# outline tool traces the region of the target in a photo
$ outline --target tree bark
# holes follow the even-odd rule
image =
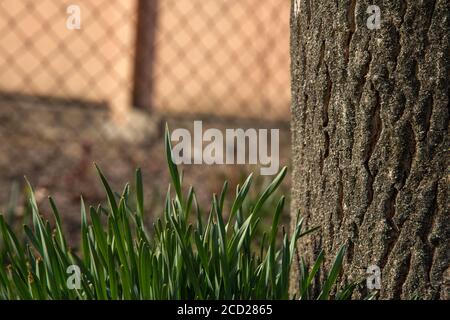
[[[299,241],[298,255],[306,256],[306,262],[311,263],[321,248],[325,250],[327,259],[319,277],[324,277],[339,247],[345,244],[347,248],[341,282],[365,279],[367,266],[376,265],[382,269],[380,297],[384,299],[400,298],[449,299],[449,204],[448,200],[449,104],[449,5],[447,0],[399,1],[333,0],[292,0],[291,25],[292,120],[293,162],[292,218],[300,211],[308,226],[321,226],[320,232]],[[365,11],[373,3],[381,8],[381,29],[370,30],[365,23],[371,14]],[[354,296],[361,297],[367,294],[367,289],[362,288]],[[292,275],[291,289],[296,290],[296,274]]]

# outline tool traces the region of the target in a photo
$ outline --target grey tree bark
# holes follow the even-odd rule
[[[291,28],[292,118],[293,164],[292,217],[300,210],[308,226],[321,226],[320,231],[299,243],[299,255],[306,256],[307,262],[311,263],[321,248],[325,249],[327,260],[320,276],[325,275],[339,247],[345,243],[347,249],[341,281],[365,279],[368,265],[377,265],[382,269],[380,298],[403,298],[448,299],[450,275],[449,260],[449,213],[448,190],[450,179],[448,168],[449,138],[449,2],[445,0],[393,0],[389,1],[345,0],[292,0]],[[378,5],[381,11],[381,28],[372,30],[367,27],[368,5]],[[296,266],[290,288],[296,289]],[[354,295],[360,297],[368,293],[363,289]]]

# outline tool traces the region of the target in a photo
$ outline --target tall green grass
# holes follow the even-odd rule
[[[221,193],[213,196],[209,217],[205,219],[198,206],[195,192],[192,187],[184,194],[180,174],[172,159],[170,137],[167,129],[165,139],[167,161],[172,183],[167,192],[163,215],[154,223],[151,233],[147,230],[144,217],[144,196],[141,170],[136,171],[134,187],[126,185],[121,194],[116,194],[111,188],[101,170],[97,167],[98,173],[105,189],[108,205],[87,208],[81,199],[81,237],[80,252],[75,252],[68,246],[57,207],[53,199],[49,198],[54,218],[53,224],[41,217],[32,189],[29,183],[27,195],[32,213],[32,223],[23,226],[25,240],[13,231],[12,226],[0,214],[0,231],[3,247],[0,258],[0,299],[288,299],[289,276],[298,238],[306,236],[316,228],[304,230],[303,219],[297,219],[291,235],[279,230],[280,217],[285,205],[285,199],[282,195],[272,210],[273,222],[257,249],[252,244],[268,199],[274,194],[287,173],[284,167],[259,196],[254,205],[244,207],[252,182],[252,174],[235,191],[235,195],[228,212],[224,213],[224,204],[229,184],[224,184]],[[323,284],[319,295],[313,296],[311,288],[324,257],[322,251],[314,265],[309,268],[301,262],[298,298],[307,299],[329,299],[341,269],[345,249],[341,248],[330,271]],[[80,289],[68,289],[67,280],[72,274],[66,272],[69,265],[76,265],[81,269]],[[355,285],[348,285],[332,295],[339,300],[351,297]]]

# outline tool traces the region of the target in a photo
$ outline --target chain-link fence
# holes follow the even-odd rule
[[[288,1],[272,1],[244,0],[240,1],[168,0],[129,1],[80,0],[74,4],[79,7],[80,29],[70,29],[65,25],[71,15],[68,2],[53,0],[5,0],[0,3],[0,88],[1,92],[107,102],[116,110],[123,111],[131,105],[132,91],[135,105],[166,112],[185,113],[209,113],[232,116],[277,119],[287,119],[289,105]]]
[[[145,86],[142,94],[149,97],[138,96],[138,100],[143,105],[170,112],[206,113],[210,112],[222,115],[283,120],[288,118],[289,102],[289,26],[288,22],[289,10],[289,1],[275,1],[247,0],[235,1],[217,0],[213,1],[197,0],[163,0],[157,6],[146,6],[146,30],[156,27],[156,33],[148,36],[140,43],[151,42],[144,50],[147,59],[137,80]]]
[[[85,1],[79,1],[80,29],[69,29],[66,24],[70,18],[69,2],[53,0],[3,0],[0,4],[0,90],[4,93],[21,94],[69,99],[77,99],[85,101],[107,102],[123,108],[127,105],[129,92],[132,85],[132,73],[134,49],[134,36],[136,27],[135,16],[136,9],[133,1]]]
[[[245,118],[264,121],[275,120],[287,123],[289,118],[289,1],[253,0],[228,1],[224,0],[78,0],[69,2],[57,0],[1,0],[0,5],[0,209],[7,200],[11,184],[26,175],[42,190],[42,194],[57,193],[67,207],[77,202],[80,193],[93,201],[100,197],[101,189],[93,181],[92,161],[100,162],[118,184],[138,166],[143,166],[150,177],[160,179],[164,164],[161,142],[162,124],[168,117],[196,119],[200,113],[204,119],[214,114],[216,119]],[[70,23],[77,22],[77,14],[81,28],[70,27]],[[259,126],[247,121],[244,125],[238,121],[237,126]]]

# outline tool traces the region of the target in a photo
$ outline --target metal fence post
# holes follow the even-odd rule
[[[134,73],[133,96],[133,105],[138,108],[149,109],[151,108],[152,100],[152,91],[153,85],[152,81],[154,57],[155,38],[157,23],[158,0],[138,0],[137,11],[137,32]]]

